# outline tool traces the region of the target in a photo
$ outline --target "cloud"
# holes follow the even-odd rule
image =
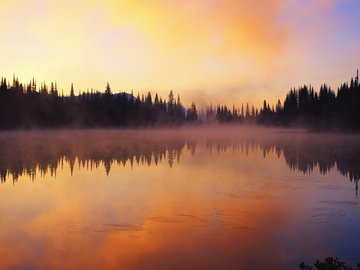
[[[280,24],[278,20],[283,9],[282,1],[278,0],[256,1],[234,1],[226,0],[222,1],[210,0],[191,1],[167,0],[150,1],[138,0],[124,6],[121,2],[116,1],[104,4],[110,14],[114,16],[118,23],[130,23],[136,25],[153,38],[154,42],[163,47],[169,47],[177,51],[182,49],[197,51],[210,50],[214,53],[231,54],[241,54],[245,57],[259,58],[274,55],[286,44],[286,39],[290,31],[286,24]]]
[[[4,38],[0,45],[0,56],[3,64],[2,75],[12,76],[14,72],[21,78],[28,79],[35,75],[40,80],[56,80],[67,88],[71,81],[84,89],[91,87],[102,89],[106,81],[110,81],[114,89],[142,91],[157,90],[164,96],[172,88],[183,96],[194,96],[188,89],[201,89],[214,99],[225,89],[241,89],[241,93],[250,92],[247,96],[268,96],[270,91],[264,92],[263,85],[270,85],[267,89],[288,89],[286,81],[294,80],[291,73],[298,68],[304,68],[316,60],[309,57],[309,51],[318,41],[325,42],[331,39],[339,19],[335,20],[331,15],[338,6],[349,1],[343,0],[252,0],[196,0],[95,0],[85,1],[55,0],[49,1],[37,0],[15,1],[2,1],[0,33]],[[234,90],[232,94],[237,95],[240,91]],[[229,101],[233,99],[229,90]]]

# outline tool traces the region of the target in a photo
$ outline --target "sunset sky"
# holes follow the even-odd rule
[[[240,104],[247,101],[259,106],[264,98],[272,102],[283,97],[291,87],[311,83],[316,87],[325,82],[335,87],[341,82],[349,80],[360,66],[360,0],[190,0],[0,0],[0,75],[11,79],[14,73],[22,81],[28,82],[33,76],[39,81],[57,81],[59,88],[68,94],[73,81],[76,90],[95,88],[103,91],[108,81],[114,92],[125,91],[129,92],[133,89],[135,93],[158,92],[165,97],[171,89],[181,96],[186,106],[193,100],[200,105],[215,103]]]

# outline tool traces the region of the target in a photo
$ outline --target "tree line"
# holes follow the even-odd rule
[[[336,130],[360,130],[360,94],[359,71],[355,78],[339,86],[336,93],[330,86],[323,84],[317,92],[312,86],[304,86],[290,90],[282,103],[279,99],[277,104],[271,106],[265,99],[261,108],[257,108],[248,104],[230,108],[225,105],[209,106],[202,112],[198,112],[196,105],[192,103],[188,109],[182,105],[179,94],[176,98],[171,90],[167,100],[157,94],[153,95],[149,92],[145,95],[135,97],[133,93],[113,93],[108,82],[103,92],[93,90],[84,92],[80,92],[77,96],[72,83],[69,95],[59,94],[56,83],[51,83],[49,87],[44,81],[38,88],[35,79],[31,80],[28,84],[21,84],[15,75],[11,84],[3,77],[0,82],[0,129],[61,128],[69,128],[78,127],[82,128],[103,127],[129,127],[167,125],[180,125],[186,123],[207,122],[234,123],[254,123],[263,125],[284,126],[298,126],[313,129]]]
[[[220,122],[227,122],[254,123],[266,125],[285,126],[298,126],[312,129],[335,130],[360,130],[360,95],[359,72],[357,71],[356,77],[351,79],[350,83],[347,82],[340,85],[336,92],[329,86],[325,84],[321,85],[319,91],[315,91],[313,87],[304,85],[302,87],[291,89],[286,96],[282,104],[279,99],[275,106],[268,103],[264,100],[262,108],[258,109],[250,106],[246,103],[245,111],[243,104],[241,109],[235,108],[235,106],[231,109],[226,106],[222,106],[218,105],[214,110],[211,105],[206,111],[206,117],[209,119],[214,118]]]
[[[99,127],[129,127],[163,125],[177,125],[198,120],[196,105],[193,103],[190,108],[186,109],[182,104],[179,95],[175,98],[173,91],[169,92],[168,100],[164,99],[157,94],[153,97],[151,93],[142,96],[125,93],[113,93],[108,82],[104,92],[91,90],[77,94],[76,96],[73,84],[71,84],[70,95],[59,94],[56,83],[51,83],[49,87],[45,82],[38,87],[35,78],[27,84],[20,83],[18,79],[14,77],[12,83],[8,82],[5,77],[0,80],[0,129],[7,129],[53,128],[64,128],[82,127],[86,128]]]

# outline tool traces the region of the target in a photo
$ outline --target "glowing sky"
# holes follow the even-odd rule
[[[103,90],[108,80],[114,92],[129,91],[144,93],[148,91],[158,92],[165,97],[171,88],[181,95],[185,103],[195,100],[198,104],[223,102],[227,103],[248,101],[259,105],[264,97],[273,102],[278,98],[282,99],[290,87],[310,83],[316,86],[326,81],[334,86],[352,77],[360,65],[359,43],[360,39],[360,1],[351,0],[159,0],[0,0],[0,76],[11,78],[14,73],[22,80],[29,81],[33,76],[39,81],[57,81],[67,94],[73,81],[76,90],[92,88]]]

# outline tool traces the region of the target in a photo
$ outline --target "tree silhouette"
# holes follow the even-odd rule
[[[80,91],[76,97],[73,82],[71,85],[69,96],[59,95],[56,82],[51,82],[49,87],[45,82],[41,83],[39,89],[34,78],[26,85],[22,84],[14,75],[11,86],[5,78],[1,78],[0,83],[0,129],[62,128],[101,127],[134,127],[143,126],[183,124],[187,121],[186,110],[180,102],[180,96],[177,97],[177,103],[174,99],[174,93],[170,91],[168,103],[156,94],[154,101],[150,92],[140,98],[139,93],[135,99],[132,93],[119,93],[113,94],[109,83],[107,83],[103,93],[94,90]]]
[[[298,126],[310,129],[327,130],[360,131],[360,96],[359,71],[348,83],[342,83],[335,93],[326,83],[322,85],[317,93],[312,86],[305,85],[296,89],[292,88],[287,94],[283,102],[279,100],[272,106],[264,99],[263,106],[259,109],[248,103],[239,110],[234,103],[231,109],[226,105],[210,106],[199,113],[193,103],[189,109],[183,107],[179,94],[175,100],[173,90],[169,91],[168,102],[156,93],[154,99],[150,92],[143,96],[124,93],[113,93],[108,82],[103,93],[92,89],[80,92],[76,97],[73,82],[70,87],[70,96],[59,95],[56,82],[51,82],[49,87],[46,82],[41,83],[38,89],[35,77],[27,84],[20,83],[18,79],[14,74],[12,84],[5,78],[1,78],[0,85],[0,129],[82,127],[129,127],[162,125],[178,125],[190,121],[199,121],[200,117],[209,122],[255,123],[265,125],[288,126]]]
[[[292,126],[302,127],[314,130],[329,130],[356,131],[360,131],[360,96],[359,73],[357,70],[356,77],[351,79],[350,83],[343,83],[335,92],[326,84],[322,85],[317,93],[312,86],[305,85],[298,88],[291,88],[284,100],[282,104],[279,98],[276,104],[272,106],[264,100],[263,105],[260,110],[246,103],[246,108],[242,103],[240,116],[238,110],[234,105],[232,111],[228,110],[227,105],[217,105],[217,115],[216,119],[220,122],[237,122],[256,123],[264,125],[268,125],[283,126],[287,127]]]

